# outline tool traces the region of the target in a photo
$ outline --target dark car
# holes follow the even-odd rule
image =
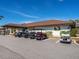
[[[23,32],[22,33],[22,37],[27,38],[29,37],[29,32],[27,31]]]
[[[35,39],[36,35],[36,33],[34,32],[30,32],[29,35],[30,40],[31,39]]]
[[[23,32],[17,32],[15,35],[15,37],[21,37],[28,38],[29,36],[29,32],[27,31]]]
[[[63,43],[71,43],[72,42],[69,36],[63,36],[62,38],[61,36],[60,42]]]
[[[15,37],[22,37],[22,32],[16,32],[15,35]]]
[[[41,32],[37,32],[36,35],[36,40],[42,40],[47,39],[47,35],[46,34]]]

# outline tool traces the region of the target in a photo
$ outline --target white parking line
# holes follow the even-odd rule
[[[60,40],[57,40],[56,43],[59,43]]]

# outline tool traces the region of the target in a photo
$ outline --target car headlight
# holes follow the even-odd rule
[[[72,41],[69,39],[67,39],[67,41]]]

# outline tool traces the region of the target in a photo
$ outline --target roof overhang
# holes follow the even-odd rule
[[[6,24],[1,27],[9,27],[20,28],[27,28],[27,27],[20,24]]]

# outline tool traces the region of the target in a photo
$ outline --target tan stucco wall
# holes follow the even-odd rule
[[[5,31],[6,29],[6,31],[9,30],[11,32],[8,34],[12,35],[16,32],[22,31],[20,30],[23,28],[19,28],[11,27],[6,27]],[[12,32],[13,30],[13,34]]]

